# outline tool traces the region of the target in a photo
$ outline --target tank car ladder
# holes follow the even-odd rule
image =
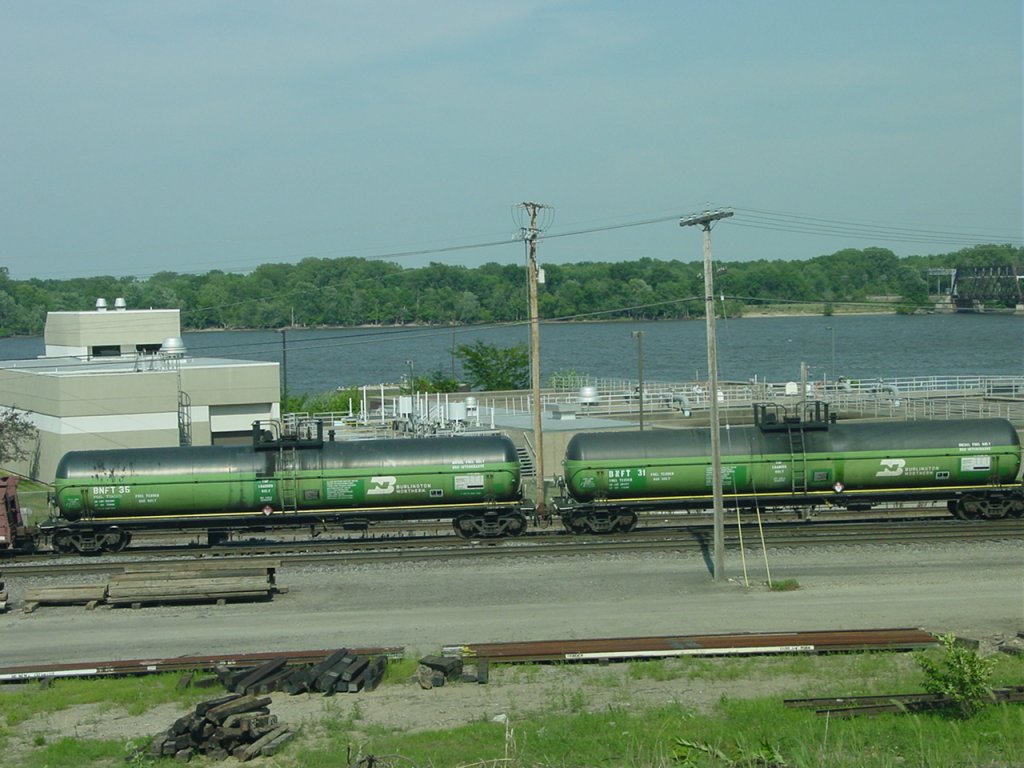
[[[296,448],[282,446],[279,453],[278,468],[279,474],[278,485],[279,495],[282,511],[287,512],[298,512],[298,489]]]
[[[791,464],[792,486],[794,493],[807,493],[807,464],[806,449],[804,439],[804,429],[800,426],[791,426],[788,431],[792,460]]]

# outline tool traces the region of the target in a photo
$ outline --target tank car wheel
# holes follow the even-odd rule
[[[506,531],[508,535],[515,537],[523,535],[526,531],[527,527],[527,521],[524,515],[517,513],[507,516],[507,524]]]
[[[960,519],[969,521],[978,520],[984,516],[985,508],[985,504],[983,500],[975,497],[968,496],[960,499],[956,502],[956,511],[954,514]]]
[[[569,533],[579,535],[585,534],[589,532],[589,530],[584,517],[580,516],[567,516],[563,518],[563,524],[565,528]]]
[[[131,541],[131,533],[114,527],[104,532],[103,537],[102,550],[107,552],[116,553],[123,551]]]
[[[56,551],[62,554],[73,554],[78,552],[79,550],[75,543],[72,533],[66,529],[56,531],[53,535],[52,545]]]
[[[632,513],[627,516],[621,516],[617,527],[620,533],[629,533],[637,526],[637,517],[635,513]]]
[[[460,538],[467,539],[472,539],[476,529],[473,516],[468,515],[463,515],[452,520],[453,529]]]

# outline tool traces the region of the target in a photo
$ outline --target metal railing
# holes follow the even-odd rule
[[[932,376],[866,380],[810,381],[802,382],[720,381],[717,396],[719,407],[728,410],[749,409],[754,403],[769,402],[788,404],[808,399],[829,402],[832,412],[869,418],[893,418],[910,420],[1003,417],[1024,429],[1024,376]],[[338,440],[473,431],[493,431],[502,416],[532,416],[533,399],[527,390],[498,393],[454,393],[443,397],[422,395],[425,406],[410,414],[398,398],[364,401],[359,411],[346,413],[289,413],[284,418],[286,428],[308,419],[323,419],[326,429],[335,429]],[[583,379],[544,390],[541,397],[542,412],[556,416],[571,413],[600,417],[638,417],[641,401],[639,382],[626,379]],[[644,382],[643,411],[652,416],[674,411],[686,417],[708,411],[711,394],[704,380],[679,382]]]

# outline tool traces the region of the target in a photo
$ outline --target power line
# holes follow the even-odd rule
[[[997,242],[1018,245],[1024,244],[1024,238],[1020,233],[1002,234],[940,230],[929,228],[825,218],[756,208],[730,207],[739,214],[730,226],[754,229],[820,236],[873,238],[890,242],[969,246],[989,242]],[[304,259],[329,256],[333,258],[356,258],[368,261],[394,260],[508,246],[520,243],[522,238],[517,234],[501,239],[433,247],[383,251],[356,256],[343,249],[336,249],[285,255],[280,262],[268,261],[244,267],[237,274],[253,270],[264,264],[281,263],[292,265]],[[679,213],[610,224],[600,225],[538,235],[538,241],[580,236],[631,228],[650,226],[679,220]],[[202,270],[186,270],[175,274],[203,274],[217,268]],[[142,273],[131,276],[138,279],[151,277],[158,273]]]
[[[869,237],[884,241],[929,244],[951,244],[974,245],[984,242],[998,241],[1013,244],[1023,244],[1024,240],[1019,234],[1012,236],[994,235],[990,233],[973,233],[833,219],[799,215],[760,209],[750,209],[736,208],[742,215],[736,218],[732,225],[741,227],[812,235]]]

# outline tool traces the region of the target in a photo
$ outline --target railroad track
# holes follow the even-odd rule
[[[639,528],[627,535],[610,536],[528,535],[519,538],[488,541],[465,541],[452,536],[425,536],[400,540],[334,541],[313,540],[301,542],[187,549],[176,547],[163,550],[88,558],[75,558],[40,555],[13,559],[2,566],[6,577],[119,573],[126,567],[155,562],[193,567],[198,563],[223,564],[243,562],[252,565],[268,564],[277,567],[336,566],[389,562],[402,562],[492,557],[569,556],[658,551],[697,552],[709,550],[713,544],[713,527],[711,522],[670,528]],[[944,518],[919,520],[774,523],[763,526],[764,546],[770,548],[851,545],[906,545],[1011,539],[1024,542],[1024,522],[1018,519],[982,522],[967,522]],[[761,536],[756,524],[747,522],[740,528],[734,523],[726,527],[724,541],[726,549],[761,549]]]

